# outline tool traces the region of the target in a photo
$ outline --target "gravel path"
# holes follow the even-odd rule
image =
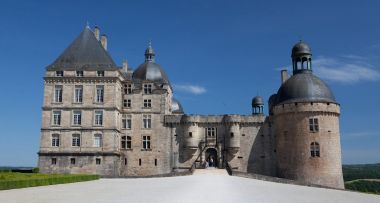
[[[0,202],[3,203],[66,203],[101,203],[108,202],[117,203],[126,202],[130,203],[135,202],[214,202],[292,202],[321,202],[325,203],[330,202],[334,203],[341,202],[347,203],[352,202],[375,202],[380,203],[380,195],[372,195],[359,193],[301,186],[276,183],[238,177],[229,176],[223,171],[210,172],[206,171],[196,171],[195,175],[190,176],[159,178],[119,179],[103,179],[95,181],[29,188],[0,191]]]

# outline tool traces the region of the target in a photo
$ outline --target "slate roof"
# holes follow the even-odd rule
[[[101,42],[97,40],[93,32],[87,26],[80,34],[64,51],[51,65],[47,66],[47,70],[104,70],[114,70],[118,68],[111,57],[101,44]]]
[[[285,103],[300,102],[323,102],[336,103],[336,100],[332,92],[328,86],[320,79],[314,75],[313,75],[311,71],[303,71],[305,72],[298,73],[289,78],[286,82],[282,84],[278,91],[276,96],[277,104]]]

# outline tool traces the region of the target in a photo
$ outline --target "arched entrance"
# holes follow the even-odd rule
[[[208,163],[209,167],[218,167],[218,154],[216,149],[214,148],[208,148],[205,153],[205,159]]]

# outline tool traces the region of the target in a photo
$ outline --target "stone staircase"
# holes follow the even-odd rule
[[[210,168],[202,169],[195,169],[193,173],[193,175],[223,175],[228,176],[228,174],[226,170],[227,169],[220,169],[212,167],[208,167]]]

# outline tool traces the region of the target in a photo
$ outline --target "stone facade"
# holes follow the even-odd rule
[[[189,115],[185,114],[180,103],[174,99],[172,87],[164,71],[154,60],[155,53],[150,45],[145,53],[145,62],[134,71],[129,69],[126,62],[121,68],[116,66],[106,51],[106,47],[87,26],[81,34],[52,65],[48,66],[44,79],[44,100],[42,110],[42,123],[39,156],[39,165],[41,173],[91,173],[111,177],[134,176],[153,176],[188,170],[193,167],[202,167],[213,158],[213,164],[221,169],[227,166],[237,172],[251,173],[284,178],[332,187],[343,188],[341,162],[339,123],[340,106],[336,103],[316,102],[274,102],[272,96],[269,103],[270,116],[265,116],[263,112],[263,103],[261,97],[255,97],[252,102],[253,114],[249,115]],[[310,157],[310,144],[314,142],[318,142],[320,149],[317,157]],[[309,118],[317,118],[320,126],[316,132],[310,132]],[[101,32],[96,27],[96,33]]]

